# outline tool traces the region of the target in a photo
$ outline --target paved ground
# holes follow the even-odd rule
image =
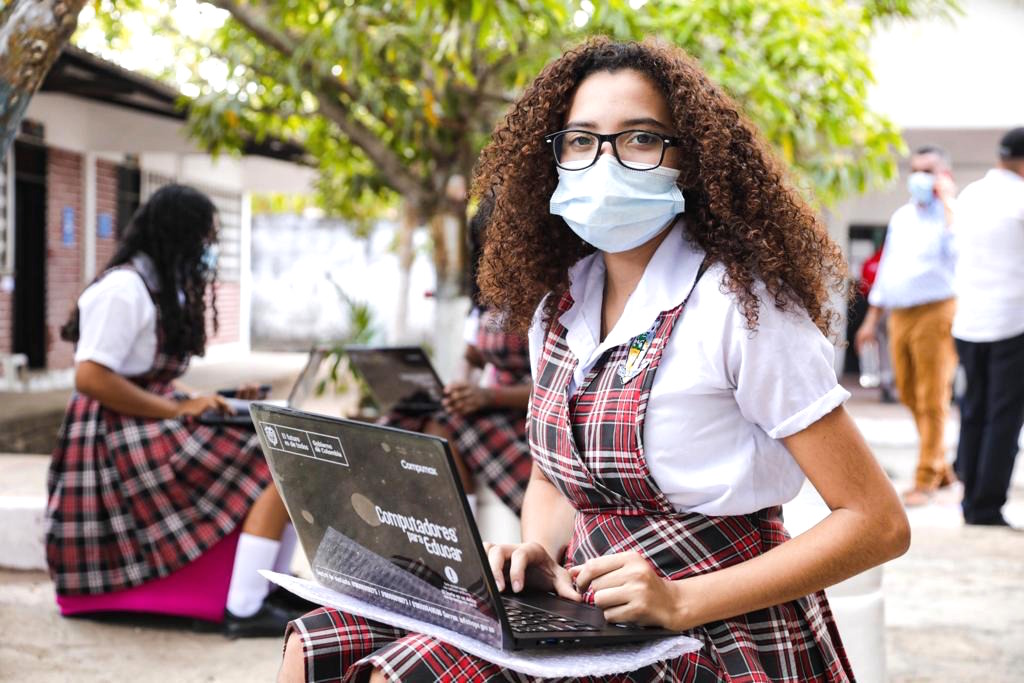
[[[910,511],[914,542],[908,554],[886,566],[884,580],[887,622],[886,640],[890,683],[955,683],[975,681],[1007,683],[1024,679],[1024,532],[961,526],[954,492],[947,493],[930,506]],[[274,679],[281,643],[275,639],[230,642],[215,634],[197,634],[167,625],[112,624],[59,618],[54,608],[52,588],[42,572],[0,571],[0,681],[261,681]],[[898,488],[909,483],[915,457],[913,424],[902,407],[878,404],[859,391],[849,407]],[[1024,525],[1024,467],[1019,466],[1007,512],[1012,521]],[[955,424],[950,425],[949,440],[955,440]],[[0,483],[7,483],[7,474],[0,474]],[[227,380],[227,371],[216,380]]]

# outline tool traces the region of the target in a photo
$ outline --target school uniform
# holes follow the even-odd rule
[[[683,226],[677,226],[658,248],[614,329],[600,341],[601,302],[605,272],[601,253],[584,258],[570,270],[570,285],[549,325],[535,324],[529,336],[535,383],[527,429],[535,463],[578,511],[564,561],[568,568],[598,556],[633,550],[645,556],[660,575],[673,580],[699,575],[746,561],[788,540],[780,505],[797,495],[804,474],[779,439],[797,433],[843,403],[850,395],[836,383],[831,346],[804,312],[780,312],[762,294],[758,332],[750,332],[733,296],[722,291],[723,267],[714,263],[698,278],[704,254],[685,239]],[[621,681],[852,681],[853,676],[823,591],[794,601],[696,627],[684,633],[703,642],[702,650],[611,679]],[[522,680],[526,679],[423,634],[411,634],[330,609],[320,609],[292,623],[289,630],[302,638],[309,681],[355,680],[370,667],[378,667],[393,680]]]
[[[223,615],[240,523],[272,479],[254,433],[239,428],[201,425],[195,418],[152,419],[120,414],[101,405],[97,400],[77,392],[70,399],[48,474],[47,559],[62,614],[120,610],[166,613],[219,621]],[[142,254],[128,264],[107,271],[79,299],[80,333],[75,362],[94,361],[120,374],[146,390],[169,398],[183,399],[170,384],[187,370],[190,356],[167,354],[155,296],[160,284],[151,261]]]
[[[481,480],[510,508],[519,515],[532,466],[526,434],[526,415],[524,409],[486,408],[468,415],[452,414],[442,409],[428,416],[389,415],[382,423],[414,431],[422,431],[427,421],[431,419],[446,427],[451,434],[451,441],[472,474]],[[530,365],[526,337],[505,332],[491,312],[474,310],[466,324],[464,335],[466,343],[475,346],[485,363],[486,381],[489,386],[500,387],[518,386],[530,381]]]

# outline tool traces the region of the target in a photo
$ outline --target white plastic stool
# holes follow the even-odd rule
[[[879,566],[866,571],[827,589],[826,593],[849,660],[857,681],[861,683],[884,683],[887,679],[884,606],[884,595],[882,589],[883,568]],[[784,516],[785,524],[791,535],[795,536],[814,526],[831,512],[809,481],[794,500],[784,506]]]
[[[477,503],[476,521],[483,541],[495,543],[519,543],[521,539],[519,518],[486,484],[478,480],[476,485]]]
[[[17,354],[0,354],[0,369],[2,367],[3,387],[8,390],[23,390],[25,385],[22,374],[27,365],[28,360],[25,354],[15,353]]]

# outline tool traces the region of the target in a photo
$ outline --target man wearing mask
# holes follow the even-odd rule
[[[959,200],[955,227],[959,256],[954,284],[960,302],[953,325],[953,335],[968,380],[961,406],[961,428],[955,469],[964,483],[963,513],[966,524],[1008,526],[1000,510],[1006,501],[1024,417],[1024,238],[1024,126],[1010,131],[1001,139],[998,167],[965,188]]]
[[[957,360],[951,330],[956,305],[953,288],[955,257],[951,227],[955,192],[949,155],[940,147],[926,146],[917,149],[911,157],[908,184],[911,200],[894,213],[888,226],[886,245],[869,298],[869,310],[854,339],[858,352],[866,342],[877,342],[878,321],[885,309],[891,311],[887,327],[895,383],[901,400],[913,413],[919,436],[919,455],[913,487],[902,494],[907,506],[926,504],[934,491],[955,481],[953,472],[945,457],[943,436]]]

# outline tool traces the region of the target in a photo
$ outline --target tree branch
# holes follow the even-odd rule
[[[314,93],[325,117],[331,121],[378,166],[379,170],[392,186],[409,201],[418,202],[424,193],[423,184],[403,164],[397,154],[385,146],[373,132],[351,117],[338,101],[319,93]]]
[[[382,173],[397,191],[413,201],[418,201],[424,193],[424,187],[420,180],[406,168],[399,156],[385,145],[370,129],[353,117],[334,94],[340,91],[353,102],[357,100],[356,94],[344,83],[336,79],[326,79],[320,76],[318,66],[305,59],[300,65],[312,78],[306,85],[316,98],[323,114],[330,120],[377,165]],[[288,58],[293,59],[299,46],[298,39],[287,33],[274,28],[266,16],[249,6],[243,5],[235,0],[208,0],[212,4],[229,12],[236,21],[257,38],[278,51]]]
[[[289,58],[293,57],[297,46],[297,41],[291,36],[285,32],[279,31],[272,27],[266,17],[261,15],[254,9],[233,0],[206,0],[211,4],[229,12],[235,20],[261,41],[269,45]]]

